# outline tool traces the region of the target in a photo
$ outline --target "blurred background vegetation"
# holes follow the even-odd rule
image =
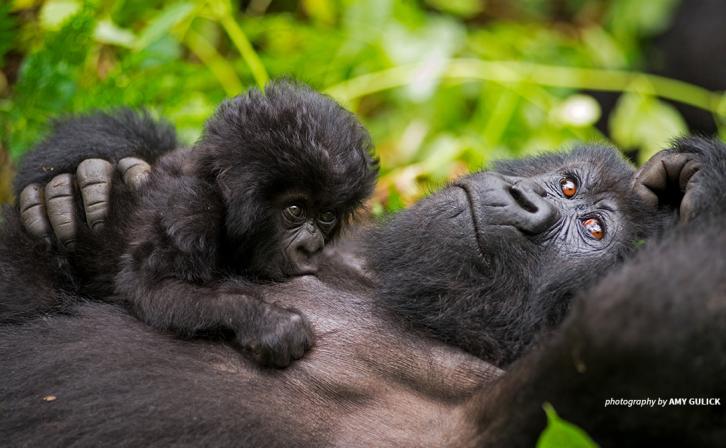
[[[701,10],[701,23],[689,23],[689,15],[702,0],[682,4],[676,0],[421,0],[417,1],[287,0],[16,0],[0,2],[0,201],[12,201],[9,187],[14,163],[44,134],[50,117],[121,105],[146,107],[175,124],[183,141],[192,144],[218,102],[274,77],[292,76],[328,93],[359,115],[372,133],[384,169],[372,208],[376,211],[401,208],[451,177],[485,166],[491,159],[520,156],[569,145],[576,141],[611,141],[638,162],[689,130],[726,135],[725,77],[723,70],[726,53],[714,53],[726,46],[721,17]],[[714,35],[703,45],[678,32],[707,32],[715,19],[723,44]],[[682,57],[706,58],[693,67]],[[685,27],[673,21],[680,18],[687,20]],[[685,44],[694,41],[695,51]]]

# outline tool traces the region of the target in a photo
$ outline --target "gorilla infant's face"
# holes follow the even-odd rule
[[[561,320],[572,296],[606,271],[632,249],[639,234],[637,201],[629,190],[633,170],[611,149],[590,147],[577,149],[567,154],[557,154],[496,164],[493,170],[467,176],[396,216],[380,231],[371,249],[371,266],[379,276],[382,302],[440,337],[501,365],[510,362],[528,345],[536,331],[553,326]]]

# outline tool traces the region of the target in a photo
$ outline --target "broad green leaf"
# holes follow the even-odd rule
[[[553,110],[553,117],[556,122],[569,126],[578,127],[590,126],[596,123],[600,116],[600,107],[598,102],[591,96],[582,94],[578,94],[570,96]]]
[[[581,428],[560,418],[553,407],[550,403],[545,403],[543,407],[547,416],[548,421],[547,426],[540,436],[536,446],[538,448],[597,448],[598,446]]]
[[[335,1],[331,0],[303,0],[302,5],[308,15],[316,22],[329,25],[335,22],[337,13],[336,9],[337,6]]]
[[[169,33],[172,28],[186,19],[195,11],[195,4],[190,2],[180,2],[171,5],[166,8],[152,20],[147,25],[138,37],[135,43],[134,47],[138,50],[142,49]]]
[[[425,0],[429,5],[442,11],[446,12],[465,18],[473,17],[485,10],[485,2],[478,0]]]
[[[0,4],[0,68],[4,65],[4,55],[13,47],[15,39],[17,33],[16,28],[17,26],[15,17],[10,14],[11,10],[11,6],[10,2],[5,4]],[[4,86],[0,91],[0,93],[4,90]]]
[[[130,48],[134,45],[135,37],[131,31],[118,27],[111,19],[106,19],[98,23],[95,30],[94,36],[96,40],[101,43],[120,46],[123,47]]]
[[[49,0],[44,3],[40,13],[40,23],[42,28],[46,30],[56,30],[60,28],[66,20],[75,14],[80,9],[81,5],[78,0]]]
[[[624,148],[640,148],[639,158],[641,163],[647,160],[658,151],[668,146],[674,138],[687,134],[688,130],[683,119],[674,107],[654,97],[630,93],[626,93],[621,96],[611,117],[609,124],[611,135],[617,144]]]

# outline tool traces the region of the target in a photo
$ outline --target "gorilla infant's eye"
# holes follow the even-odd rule
[[[604,237],[604,232],[603,227],[598,219],[594,218],[587,218],[582,223],[585,229],[593,239],[600,240]]]
[[[288,218],[294,220],[299,219],[304,217],[304,213],[302,207],[294,204],[287,207],[283,210],[284,215]]]
[[[575,179],[571,177],[565,177],[560,180],[560,184],[563,195],[567,198],[572,198],[577,192],[577,187],[578,189],[577,183]]]
[[[332,225],[336,220],[336,216],[332,211],[328,211],[321,213],[319,216],[319,222],[326,225]]]

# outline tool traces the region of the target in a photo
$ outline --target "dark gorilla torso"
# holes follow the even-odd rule
[[[0,339],[0,358],[13,361],[3,364],[2,382],[0,400],[13,403],[13,409],[3,407],[0,413],[0,429],[7,445],[144,445],[153,439],[155,446],[170,444],[229,446],[438,446],[457,445],[474,435],[474,425],[465,418],[463,406],[478,388],[494,379],[500,371],[459,350],[417,335],[375,312],[369,292],[351,276],[348,288],[331,288],[312,276],[267,288],[270,299],[286,306],[295,306],[309,317],[316,331],[316,345],[306,357],[285,370],[258,369],[231,347],[216,342],[182,341],[151,329],[111,305],[87,304],[77,307],[78,316],[58,316],[3,330]],[[57,397],[52,401],[43,401],[49,395]]]

